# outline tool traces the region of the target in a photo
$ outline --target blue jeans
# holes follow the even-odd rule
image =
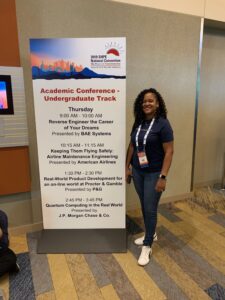
[[[155,187],[160,174],[160,172],[149,173],[143,170],[136,169],[133,167],[132,169],[134,185],[137,193],[140,199],[142,211],[145,227],[145,238],[143,244],[147,246],[151,246],[153,242],[153,236],[155,232],[156,228],[157,220],[157,210],[159,201],[162,193],[155,190]]]

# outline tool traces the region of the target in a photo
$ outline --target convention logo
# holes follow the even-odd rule
[[[91,68],[120,68],[121,66],[121,55],[124,51],[123,47],[119,44],[121,43],[114,42],[110,42],[105,45],[104,54],[101,54],[91,55],[90,60],[91,58]]]
[[[120,43],[114,42],[109,42],[111,43],[107,43],[105,46],[106,54],[109,55],[111,54],[115,56],[120,56],[123,52],[124,54],[124,51],[123,47]]]

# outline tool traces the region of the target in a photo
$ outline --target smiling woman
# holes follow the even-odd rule
[[[157,102],[156,96],[152,93],[146,93],[144,97],[142,105],[144,114],[145,114],[145,119],[152,119],[156,110],[158,109],[159,105],[158,100]]]
[[[171,164],[173,153],[173,132],[167,117],[167,112],[164,100],[157,90],[151,88],[142,91],[137,97],[134,104],[134,111],[135,121],[132,130],[130,144],[128,148],[126,162],[126,177],[128,184],[131,175],[133,176],[134,184],[137,193],[140,199],[145,226],[145,236],[133,241],[137,245],[143,245],[141,254],[138,261],[139,265],[143,266],[147,264],[152,251],[151,246],[154,240],[158,240],[155,232],[157,221],[157,209],[161,194],[166,189],[166,178]],[[132,170],[129,166],[132,165]]]

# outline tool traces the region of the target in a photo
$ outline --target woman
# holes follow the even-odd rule
[[[150,88],[142,91],[137,97],[134,104],[134,114],[135,120],[131,134],[131,140],[128,148],[126,162],[126,178],[128,183],[132,173],[136,191],[140,199],[145,228],[145,235],[133,242],[137,245],[142,245],[142,250],[138,262],[139,265],[143,266],[149,263],[149,259],[152,252],[151,248],[153,241],[157,239],[155,231],[157,222],[157,210],[159,201],[162,193],[166,188],[166,178],[172,161],[173,151],[173,132],[167,117],[167,110],[163,99],[157,90]],[[132,170],[129,166],[132,165]]]

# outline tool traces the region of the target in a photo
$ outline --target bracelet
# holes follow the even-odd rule
[[[160,173],[159,178],[162,179],[166,180],[166,176],[162,174],[161,175]]]

